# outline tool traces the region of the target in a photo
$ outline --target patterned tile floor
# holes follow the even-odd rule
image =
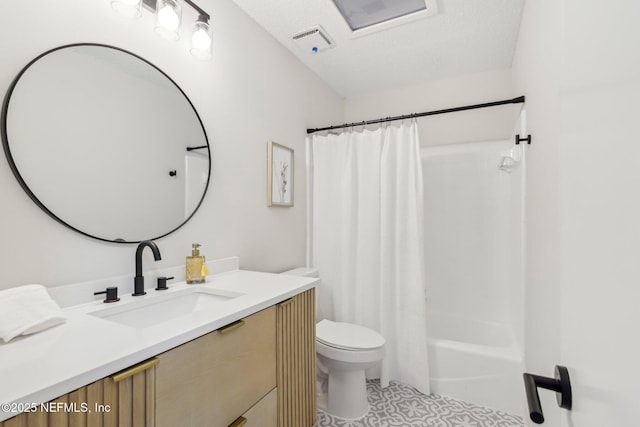
[[[318,427],[330,426],[335,427],[524,427],[521,417],[437,395],[425,395],[407,385],[392,382],[387,388],[381,388],[378,380],[367,381],[368,396],[371,409],[366,416],[356,420],[346,420],[331,416],[322,410],[318,410]]]

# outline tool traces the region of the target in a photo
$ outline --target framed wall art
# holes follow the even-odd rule
[[[268,142],[268,152],[267,157],[268,163],[267,196],[267,206],[274,206],[292,207],[294,202],[293,199],[293,172],[294,150],[285,146],[272,142]]]

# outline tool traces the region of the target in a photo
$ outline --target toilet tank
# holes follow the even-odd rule
[[[319,273],[318,269],[311,267],[301,267],[297,268],[282,272],[281,274],[300,276],[317,278],[319,277]]]

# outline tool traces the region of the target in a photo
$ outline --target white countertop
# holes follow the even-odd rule
[[[19,337],[7,343],[0,343],[0,403],[40,403],[45,402],[133,365],[284,300],[315,286],[317,279],[313,278],[237,270],[233,270],[209,276],[206,284],[188,285],[184,282],[169,284],[170,290],[161,292],[147,289],[148,295],[137,297],[120,293],[121,302],[105,305],[101,300],[64,308],[68,318],[65,323],[34,335]],[[201,310],[146,328],[138,329],[90,315],[90,312],[145,298],[149,299],[195,286],[205,287],[242,295],[221,303],[210,310]],[[17,414],[7,412],[0,407],[0,422]]]

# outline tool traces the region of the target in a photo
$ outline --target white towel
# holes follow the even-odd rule
[[[0,291],[0,338],[7,342],[19,335],[32,334],[64,322],[66,318],[59,306],[52,300],[44,286],[35,284],[21,286]]]

